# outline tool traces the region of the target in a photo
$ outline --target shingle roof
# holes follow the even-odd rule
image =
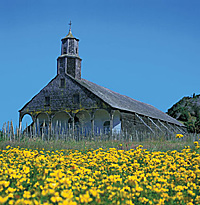
[[[124,95],[122,95],[104,87],[98,85],[89,81],[84,79],[79,80],[77,79],[73,79],[75,80],[83,86],[89,90],[104,101],[105,102],[111,106],[111,107],[126,111],[137,113],[142,115],[152,117],[150,118],[158,119],[181,126],[185,126],[184,125],[175,119],[171,117],[165,113],[150,105],[136,100],[131,98]]]

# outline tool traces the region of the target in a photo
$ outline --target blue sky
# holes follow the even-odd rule
[[[79,48],[79,53],[82,60],[82,77],[93,82],[135,99],[152,105],[165,112],[175,103],[184,96],[190,96],[194,93],[200,94],[200,83],[199,79],[200,73],[200,0],[194,0],[120,0],[79,0],[75,1],[61,0],[0,0],[0,68],[1,72],[0,89],[1,96],[0,105],[0,130],[4,122],[12,120],[15,126],[18,125],[18,111],[56,75],[56,59],[60,54],[61,40],[68,32],[68,22],[72,20],[72,32],[74,36],[80,39]]]

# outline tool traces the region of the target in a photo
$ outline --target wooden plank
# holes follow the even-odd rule
[[[154,133],[155,135],[155,132],[144,122],[142,118],[139,117],[139,114],[138,116],[135,112],[135,114],[145,126],[151,130],[153,134]]]
[[[164,133],[160,127],[149,117],[148,118],[159,130],[163,133]]]
[[[167,129],[168,132],[172,134],[173,134],[171,130],[169,130],[158,118],[158,122],[166,129]]]

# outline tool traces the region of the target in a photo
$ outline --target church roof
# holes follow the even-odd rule
[[[171,117],[165,113],[156,108],[151,105],[141,102],[131,98],[124,95],[122,95],[104,87],[98,85],[87,80],[83,79],[80,80],[72,78],[86,88],[101,99],[112,107],[118,109],[122,110],[136,113],[156,119],[158,119],[181,126],[185,126],[184,125],[175,119]]]

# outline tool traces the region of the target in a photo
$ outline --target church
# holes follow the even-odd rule
[[[37,129],[40,129],[45,126],[47,130],[51,129],[53,130],[59,127],[60,131],[65,133],[71,129],[74,132],[78,130],[85,134],[97,135],[100,133],[112,135],[115,133],[131,133],[137,131],[145,131],[153,133],[157,131],[165,133],[183,133],[185,129],[184,125],[172,117],[152,106],[120,94],[82,78],[81,75],[81,63],[82,59],[79,56],[79,39],[73,36],[71,29],[71,21],[70,24],[70,28],[68,33],[65,37],[61,39],[61,54],[57,59],[57,75],[37,94],[19,110],[19,123],[22,123],[23,118],[26,114],[30,115]]]

